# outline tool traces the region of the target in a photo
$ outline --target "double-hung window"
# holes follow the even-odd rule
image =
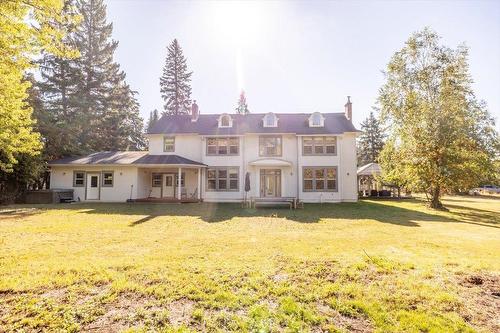
[[[85,185],[85,172],[83,171],[74,171],[73,176],[73,187],[84,187]]]
[[[174,152],[175,150],[175,137],[173,137],[165,136],[163,142],[163,151],[166,152]]]
[[[260,136],[259,139],[259,155],[262,156],[281,156],[282,154],[282,137],[280,136]]]
[[[239,191],[239,167],[214,167],[207,169],[207,191]]]
[[[320,192],[325,191],[337,191],[337,167],[303,167],[303,191],[307,192],[316,191]]]
[[[206,143],[207,141],[207,155],[239,155],[239,137],[216,137],[214,138],[207,138]]]
[[[303,143],[303,155],[336,155],[336,136],[314,136],[312,137],[303,137],[302,141]]]
[[[113,187],[113,181],[114,175],[113,171],[103,171],[102,174],[102,186],[105,187]]]

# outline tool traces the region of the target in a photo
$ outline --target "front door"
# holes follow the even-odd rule
[[[163,197],[171,197],[169,198],[175,197],[174,177],[174,175],[172,174],[164,174],[163,185]]]
[[[260,169],[260,197],[281,197],[281,169]]]
[[[95,173],[87,173],[86,186],[86,200],[99,200],[100,198],[99,174]]]

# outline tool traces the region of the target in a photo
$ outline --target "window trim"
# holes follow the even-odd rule
[[[241,179],[240,172],[240,166],[213,166],[206,169],[206,183],[205,192],[240,192],[240,177]],[[227,183],[226,189],[219,189],[219,170],[227,170],[227,177],[220,179],[226,179]],[[238,177],[236,178],[231,178],[237,180],[237,189],[230,189],[230,179],[231,181],[229,169],[236,169]],[[215,189],[210,189],[208,185],[209,180],[214,179],[208,177],[208,172],[211,170],[215,170],[215,185]]]
[[[236,136],[228,136],[226,137],[207,137],[205,138],[206,144],[206,156],[239,156],[240,154],[240,137]],[[219,154],[219,139],[226,139],[228,143],[226,147],[227,147],[227,154]],[[238,146],[238,152],[236,153],[230,153],[230,147],[231,147],[230,143],[229,143],[231,139],[237,139],[238,143],[237,148]],[[209,153],[208,148],[209,147],[208,143],[209,139],[215,139],[216,141],[216,152],[214,153]]]
[[[309,127],[324,127],[324,123],[325,117],[319,112],[315,112],[310,115],[308,121],[309,119]],[[320,119],[320,123],[319,125],[315,125],[313,120],[313,116],[316,116],[314,115],[319,115]]]
[[[73,187],[85,187],[86,185],[86,171],[80,170],[74,170],[73,173]],[[83,184],[79,185],[80,184],[76,184],[76,174],[78,173],[82,173],[83,175]]]
[[[162,188],[163,186],[163,173],[151,173],[151,187],[154,188]],[[154,182],[154,177],[156,176],[160,176],[160,183],[159,185],[155,185]]]
[[[338,166],[302,166],[302,192],[338,192],[339,181]],[[313,188],[311,189],[305,189],[304,182],[305,182],[304,175],[304,170],[306,169],[312,169],[313,171],[313,175],[312,180]],[[323,169],[324,171],[324,188],[319,190],[316,189],[316,180],[315,171],[319,169]],[[335,188],[333,189],[327,189],[327,183],[328,179],[327,174],[327,169],[335,169]]]
[[[279,119],[274,113],[270,112],[264,116],[262,120],[263,120],[263,127],[270,128],[278,127],[278,123]],[[272,115],[273,119],[274,120],[272,125],[268,125],[267,122],[268,117],[271,117]]]
[[[175,136],[163,136],[163,152],[175,152]],[[165,143],[166,139],[173,139],[172,150],[166,150]]]
[[[233,119],[232,119],[231,115],[227,114],[228,113],[222,113],[218,119],[218,127],[221,128],[232,128],[233,123]],[[228,120],[229,121],[227,126],[223,126],[222,124],[223,118],[226,118],[227,116]]]
[[[324,135],[326,136],[302,136],[302,156],[337,156],[338,141],[337,136],[330,136]],[[335,152],[333,153],[327,153],[326,150],[327,145],[326,144],[326,139],[327,137],[331,137],[335,139],[335,143],[334,148],[335,146]],[[314,143],[314,138],[319,138],[317,137],[321,137],[323,141],[322,147],[324,147],[324,153],[316,153],[315,150],[316,145]],[[306,153],[304,148],[305,146],[305,139],[307,138],[311,138],[313,142],[311,146],[312,148],[312,153]]]
[[[283,136],[281,135],[259,135],[259,144],[258,149],[259,153],[259,157],[282,157],[283,155]],[[273,155],[263,154],[261,152],[261,146],[262,140],[265,138],[279,138],[280,140],[280,154]]]
[[[114,179],[115,179],[114,175],[114,171],[112,170],[104,170],[102,171],[101,172],[101,187],[114,187]],[[107,173],[111,173],[111,179],[112,183],[111,185],[107,184],[104,183],[105,179],[104,174]]]

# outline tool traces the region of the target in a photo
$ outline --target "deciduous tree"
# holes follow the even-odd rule
[[[385,147],[381,161],[383,170],[404,182],[409,189],[427,193],[430,199],[430,206],[434,208],[442,208],[440,198],[443,193],[460,189],[468,189],[493,173],[493,162],[498,153],[498,135],[495,130],[493,120],[489,114],[484,103],[477,100],[471,86],[472,81],[468,67],[468,49],[464,46],[453,49],[440,45],[438,35],[427,28],[412,35],[401,50],[395,53],[388,65],[385,74],[386,81],[381,89],[378,100],[384,120],[391,126],[391,144]]]
[[[0,171],[11,172],[13,165],[17,163],[16,155],[21,154],[36,155],[42,147],[38,133],[33,131],[32,109],[27,102],[27,91],[32,83],[24,78],[25,73],[36,65],[31,60],[43,50],[58,55],[68,54],[72,52],[61,42],[65,32],[59,25],[55,25],[54,21],[62,23],[71,19],[62,14],[63,0],[11,0],[7,1],[0,1],[0,128]]]

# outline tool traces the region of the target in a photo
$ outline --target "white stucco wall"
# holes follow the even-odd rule
[[[51,174],[50,187],[53,189],[74,189],[74,200],[86,201],[85,192],[87,187],[73,187],[73,171],[82,171],[95,173],[99,173],[100,198],[99,201],[106,202],[124,202],[129,199],[132,192],[132,199],[137,198],[137,167],[129,166],[106,166],[66,167],[53,166],[51,169]],[[102,171],[114,171],[113,187],[102,187]]]

